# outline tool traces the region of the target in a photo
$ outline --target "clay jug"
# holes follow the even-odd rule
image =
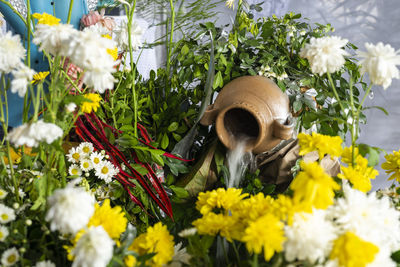
[[[287,140],[291,138],[293,134],[293,125],[291,118],[289,107],[289,99],[274,82],[265,77],[259,76],[245,76],[235,79],[225,85],[218,95],[214,103],[208,107],[200,122],[203,125],[210,125],[215,122],[217,135],[222,143],[229,149],[233,149],[239,138],[246,138],[247,142],[246,151],[251,151],[256,154],[262,153],[271,150],[283,140]]]

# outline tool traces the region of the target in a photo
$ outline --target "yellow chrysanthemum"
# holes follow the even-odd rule
[[[97,111],[98,107],[100,107],[101,96],[99,94],[89,93],[84,95],[85,98],[91,100],[91,102],[86,102],[86,101],[82,103],[81,108],[82,112],[89,113],[93,112],[92,111],[92,109],[95,113]]]
[[[45,79],[49,74],[49,72],[47,71],[45,72],[40,72],[33,75],[33,79],[31,83],[33,84],[37,84],[45,80]]]
[[[267,195],[265,197],[263,193],[258,193],[257,195],[253,195],[248,198],[241,200],[239,203],[232,207],[232,214],[237,215],[243,219],[241,220],[249,221],[253,221],[257,219],[266,214],[266,213],[271,211],[274,200],[271,196]]]
[[[204,215],[210,212],[215,208],[220,209],[224,209],[227,211],[238,204],[242,199],[249,195],[247,194],[241,194],[242,189],[230,188],[226,190],[223,188],[219,188],[216,190],[205,192],[199,192],[198,199],[196,203],[196,207],[199,212]]]
[[[136,256],[135,258],[133,255],[129,255],[124,258],[124,262],[126,267],[135,267],[137,262]]]
[[[324,169],[316,162],[307,163],[303,161],[300,164],[302,170],[294,179],[290,186],[290,187],[294,192],[293,196],[293,200],[295,205],[302,204],[308,204],[310,211],[312,206],[318,209],[325,209],[333,203],[334,197],[334,190],[338,190],[340,188],[338,184],[334,181],[332,177],[325,173]]]
[[[53,25],[58,25],[60,21],[61,20],[51,15],[44,12],[43,14],[35,13],[31,16],[39,21],[38,22],[37,24],[44,24],[52,26]]]
[[[239,218],[239,217],[222,214],[217,214],[210,212],[202,216],[203,217],[192,222],[193,226],[195,226],[199,234],[204,234],[214,236],[218,234],[225,238],[232,243],[232,239],[240,240],[242,236],[242,232],[244,228],[244,226]]]
[[[375,245],[360,238],[352,232],[347,232],[339,237],[334,243],[330,256],[331,259],[338,259],[340,266],[347,267],[363,267],[374,261],[375,255],[379,252],[379,248]]]
[[[247,250],[252,253],[260,254],[263,248],[264,250],[264,257],[266,261],[269,261],[275,252],[279,252],[283,249],[282,245],[285,240],[283,228],[284,228],[284,225],[278,218],[271,214],[266,214],[266,215],[249,224],[245,231],[245,234],[242,240],[246,245]]]
[[[161,266],[165,264],[171,260],[174,254],[174,246],[173,237],[169,233],[166,226],[159,222],[152,227],[148,228],[146,233],[139,235],[133,242],[129,249],[136,252],[140,255],[155,253],[155,256],[151,258],[147,264],[151,266]]]
[[[348,147],[345,147],[343,150],[341,161],[344,163],[349,164],[349,165],[352,164],[352,146]],[[356,159],[359,154],[359,150],[356,146],[354,150],[355,157]]]
[[[379,172],[373,168],[368,166],[368,160],[360,155],[358,155],[355,162],[355,166],[341,167],[341,170],[343,173],[338,174],[338,177],[342,179],[346,179],[350,181],[355,189],[359,190],[363,192],[367,192],[371,190],[371,183],[370,179],[375,179]]]
[[[394,173],[387,179],[389,180],[396,179],[399,183],[400,181],[400,150],[398,151],[393,151],[393,153],[391,154],[385,155],[386,162],[385,162],[381,165],[387,174]]]
[[[116,47],[112,49],[107,49],[107,53],[112,56],[112,57],[115,62],[118,58],[118,48]],[[111,40],[112,38],[110,35],[106,34],[101,36],[104,38],[109,39]]]
[[[111,238],[115,239],[119,239],[120,235],[126,230],[127,224],[127,220],[120,206],[115,206],[113,209],[110,205],[110,200],[106,199],[100,207],[96,202],[95,207],[95,211],[93,215],[89,220],[88,227],[93,226],[99,226],[101,225]]]
[[[342,146],[341,148],[342,139],[338,136],[329,136],[320,134],[313,132],[312,135],[307,134],[303,133],[299,133],[298,138],[299,143],[300,147],[299,155],[304,155],[315,150],[318,151],[319,157],[321,159],[327,154],[338,157],[342,154]]]

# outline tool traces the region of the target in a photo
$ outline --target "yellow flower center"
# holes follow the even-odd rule
[[[103,174],[107,174],[109,171],[108,167],[106,166],[105,166],[101,169],[101,173]]]
[[[95,164],[97,164],[101,161],[100,160],[99,158],[94,158],[94,160],[93,160]]]
[[[76,169],[72,169],[71,173],[74,175],[77,175],[78,174],[78,170]]]
[[[6,220],[10,217],[8,215],[4,213],[4,214],[1,215],[1,218],[4,220]]]
[[[7,262],[10,263],[14,263],[16,260],[16,255],[14,254],[11,255],[7,257]]]
[[[84,169],[89,168],[89,163],[88,162],[84,162],[83,165],[83,167],[86,168]]]
[[[80,156],[80,154],[78,153],[74,153],[72,156],[72,158],[76,159],[74,160],[79,160]]]
[[[90,152],[90,148],[88,147],[83,147],[83,152],[85,153],[89,153]]]
[[[30,83],[34,84],[37,84],[42,81],[44,81],[47,76],[49,75],[49,74],[48,70],[47,72],[40,72],[34,75],[33,76],[33,81]]]
[[[1,240],[4,236],[4,233],[0,231],[0,238]]]

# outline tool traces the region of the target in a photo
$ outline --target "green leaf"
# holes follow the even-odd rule
[[[363,110],[372,109],[378,109],[382,111],[383,113],[384,111],[384,114],[388,116],[389,114],[387,110],[382,107],[378,106],[366,106],[368,107],[364,107]]]
[[[214,80],[213,85],[213,89],[216,89],[218,87],[222,87],[223,85],[223,80],[221,71],[218,71],[218,72],[215,77]]]
[[[164,134],[161,141],[161,147],[162,149],[166,149],[167,148],[169,144],[169,140],[167,135],[165,132]]]
[[[133,163],[135,164],[130,164],[134,169],[142,175],[146,175],[148,172],[148,170],[144,167],[139,164]]]
[[[296,111],[296,113],[300,111],[301,110],[303,105],[302,102],[296,100],[293,104],[293,109],[295,113]]]
[[[400,262],[400,250],[399,250],[395,252],[391,255],[391,257],[393,260],[394,261],[399,264]]]
[[[182,47],[181,52],[182,55],[187,55],[189,52],[190,51],[188,46],[186,44]]]
[[[177,130],[179,126],[180,125],[176,122],[172,122],[168,127],[168,131],[171,132],[173,132]]]
[[[181,187],[176,187],[178,186],[171,185],[169,188],[174,192],[177,197],[182,199],[190,197],[189,196],[189,195],[188,191]]]

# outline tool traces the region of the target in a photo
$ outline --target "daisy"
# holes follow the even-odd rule
[[[4,226],[1,226],[0,224],[0,241],[3,242],[4,242],[7,237],[9,234],[9,233],[8,229]]]
[[[77,164],[73,164],[69,167],[68,171],[71,176],[80,176],[82,175],[82,171],[78,165]]]
[[[90,155],[89,154],[93,152],[94,148],[93,149],[93,144],[88,142],[83,142],[78,146],[78,150],[81,151],[82,155],[82,156],[86,157]]]
[[[99,164],[103,161],[104,157],[104,155],[96,151],[97,152],[93,152],[90,156],[90,159],[92,163],[92,165],[94,168],[98,168],[96,167],[100,165]]]
[[[56,266],[53,262],[49,261],[39,261],[41,262],[37,262],[35,266],[36,267],[56,267]]]
[[[80,147],[74,147],[70,149],[68,154],[67,155],[68,161],[72,163],[77,163],[83,158],[82,151],[78,148]]]
[[[111,162],[107,161],[103,161],[96,167],[95,171],[95,175],[99,178],[103,180],[107,183],[111,182],[112,178],[116,175],[118,174],[119,170],[116,168],[114,166]]]
[[[9,222],[15,220],[15,214],[14,210],[6,206],[5,205],[0,203],[0,223],[4,224]]]
[[[80,163],[80,167],[83,171],[87,172],[91,170],[92,168],[93,170],[93,166],[91,160],[89,158],[86,158],[82,159]]]
[[[8,193],[8,192],[4,190],[1,188],[0,189],[0,200],[4,199],[6,197]]]
[[[1,258],[1,262],[3,266],[11,266],[15,264],[15,263],[19,261],[19,256],[20,258],[18,251],[15,247],[13,247],[4,251]]]

